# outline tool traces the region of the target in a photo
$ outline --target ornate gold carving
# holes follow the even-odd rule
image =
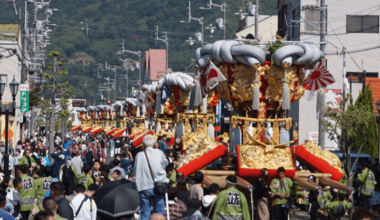
[[[235,67],[230,67],[233,72],[232,76],[234,79],[233,83],[231,86],[231,91],[233,96],[241,101],[252,101],[253,97],[253,85],[254,87],[253,81],[255,80],[255,76],[256,70],[246,65],[237,64]],[[260,75],[264,75],[267,68],[268,67],[261,67],[257,69],[259,78],[260,80]],[[258,82],[259,86],[261,86],[262,82]],[[260,93],[259,98],[263,95]]]
[[[190,133],[182,137],[183,144],[184,148],[188,148],[186,154],[184,158],[179,159],[178,164],[177,163],[178,167],[179,168],[187,164],[193,160],[198,158],[202,156],[203,154],[208,152],[214,149],[221,144],[219,143],[214,140],[209,136],[199,129],[199,131]]]
[[[278,102],[282,102],[282,91],[284,75],[286,70],[286,77],[288,81],[289,93],[289,97],[292,98],[293,96],[294,91],[303,88],[303,86],[299,84],[299,88],[294,89],[294,85],[299,81],[298,77],[296,73],[296,68],[298,67],[293,66],[288,68],[285,70],[284,68],[276,66],[271,66],[271,67],[267,72],[267,74],[263,76],[267,81],[268,79],[268,87],[265,94],[266,98],[272,101]],[[297,100],[302,96],[303,92],[304,91],[299,91],[296,95],[296,100]]]
[[[259,108],[259,112],[258,117],[260,119],[265,119],[266,117],[266,103],[264,102],[260,102]]]
[[[139,133],[144,131],[146,129],[145,126],[144,122],[140,123],[135,123],[135,128],[134,126],[131,130],[131,135],[135,135]],[[123,128],[125,128],[124,126]]]
[[[343,170],[341,169],[342,165],[341,162],[337,156],[333,153],[328,151],[324,151],[318,146],[316,142],[309,140],[307,140],[302,146],[312,154],[324,160],[330,164],[328,165],[330,165],[336,168],[341,172],[343,173]]]
[[[173,100],[175,99],[173,98],[168,98],[165,103],[163,107],[164,107],[164,113],[168,115],[172,115],[176,113],[176,109],[175,102],[173,105],[173,101],[170,100],[174,99]],[[169,109],[171,103],[172,103],[173,109]]]
[[[239,149],[241,168],[260,169],[264,168],[271,169],[276,169],[282,165],[285,169],[293,169],[292,158],[289,148],[280,149],[276,149],[276,151],[265,151],[265,148],[261,145],[239,145]]]
[[[191,91],[185,91],[181,89],[179,89],[179,94],[180,98],[179,102],[181,105],[182,106],[188,106],[188,100],[190,92]]]
[[[228,142],[230,140],[229,136],[227,132],[225,132],[221,135],[217,136],[218,140],[220,139],[218,138],[223,138],[224,143],[225,142]]]

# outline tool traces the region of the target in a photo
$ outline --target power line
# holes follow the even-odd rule
[[[355,64],[358,68],[358,69],[362,70],[356,62],[352,57],[351,54],[347,52],[350,57]],[[334,32],[335,33],[335,32],[327,18],[327,17],[324,13],[324,17],[326,18],[327,23]],[[335,34],[335,35],[338,40],[341,44],[343,48],[345,48],[344,44],[342,42],[339,37]],[[346,54],[346,51],[345,52]]]

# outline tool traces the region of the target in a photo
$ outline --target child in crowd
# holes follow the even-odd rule
[[[88,186],[94,183],[93,178],[91,176],[92,169],[90,165],[86,164],[83,168],[83,172],[82,174],[78,176],[78,184],[83,184],[85,187],[87,191],[88,187]]]
[[[114,170],[112,176],[114,180],[119,180],[120,178],[121,172],[118,170]]]

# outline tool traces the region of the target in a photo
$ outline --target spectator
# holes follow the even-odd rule
[[[133,164],[133,160],[131,156],[132,155],[128,155],[128,152],[127,151],[123,151],[121,155],[122,158],[120,160],[120,167],[124,169],[126,175],[129,175],[132,171]],[[129,156],[129,158],[127,157]]]
[[[107,156],[106,154],[103,145],[104,147],[104,142],[101,142],[104,140],[101,140],[101,141],[97,143],[96,151],[94,159],[97,160],[99,160],[103,165],[106,161],[106,156]]]
[[[22,178],[15,178],[13,181],[13,187],[9,187],[7,190],[7,199],[9,199],[12,204],[14,208],[13,216],[18,219],[21,219],[20,211],[21,205],[21,198],[19,192],[19,190],[23,188]]]
[[[63,183],[59,182],[53,182],[51,185],[51,196],[56,202],[58,206],[57,213],[60,216],[69,220],[74,220],[74,215],[73,210],[71,206],[69,201],[65,198],[64,193],[65,195],[65,186]]]
[[[202,186],[202,182],[203,182],[204,175],[202,172],[198,171],[197,170],[192,179],[193,179],[195,183],[190,187],[189,197],[189,201],[193,198],[195,198],[201,201],[204,194]]]
[[[34,186],[36,192],[34,193],[36,194],[35,196],[37,199],[37,204],[40,210],[43,210],[43,206],[42,204],[44,196],[50,189],[51,182],[52,176],[52,169],[50,166],[46,166],[45,168],[44,166],[44,176],[34,180],[35,185]]]
[[[27,165],[29,172],[30,173],[32,169],[33,167],[34,169],[37,165],[37,162],[30,156],[31,152],[30,149],[25,149],[24,154],[24,155],[19,161],[19,165]]]
[[[115,143],[115,148],[114,152],[115,150],[115,155],[118,154],[122,153],[121,152],[121,150],[123,145],[121,136],[120,138],[116,138],[114,139]]]
[[[115,165],[114,166],[114,162],[118,157],[120,160],[121,156],[120,154],[115,154],[114,159],[115,160],[111,160],[109,163],[109,166],[111,170]]]
[[[95,192],[99,189],[99,186],[96,184],[93,184],[89,185],[87,190],[85,194],[89,197],[92,197]]]
[[[38,139],[37,142],[37,148],[41,150],[46,151],[46,147],[43,145],[43,141],[40,139]]]
[[[23,220],[28,220],[30,212],[34,207],[35,190],[34,187],[34,180],[32,177],[28,176],[28,166],[24,164],[19,166],[18,174],[21,178],[23,183],[23,185],[22,189],[19,189],[20,196],[22,201],[24,201],[25,202],[21,204],[20,213],[21,215]]]
[[[227,219],[232,217],[234,218],[248,220],[250,219],[250,215],[248,205],[248,203],[244,194],[236,188],[237,182],[237,177],[234,175],[229,175],[226,179],[227,184],[227,188],[219,193],[217,197],[213,216],[212,220],[223,219]]]
[[[78,175],[75,166],[73,166],[71,162],[71,158],[69,158],[66,160],[66,164],[61,165],[61,167],[59,171],[59,179],[65,186],[65,193],[66,195],[70,195],[73,194],[73,189],[76,184],[78,177]]]
[[[188,206],[189,196],[189,192],[187,188],[187,183],[185,178],[183,177],[177,177],[177,185],[178,193],[177,198],[184,202],[186,205],[187,206]]]
[[[50,212],[46,211],[41,211],[37,213],[35,217],[34,215],[34,220],[54,220],[55,218],[54,219],[54,214]]]
[[[114,180],[119,180],[120,178],[121,172],[118,170],[114,170],[112,176]]]
[[[158,136],[157,141],[158,145],[158,149],[160,149],[165,155],[166,151],[166,146],[165,148],[166,143],[165,145],[166,135],[165,137],[165,141],[162,136]]]
[[[186,212],[185,212],[183,220],[209,220],[209,218],[208,218],[202,214],[201,209],[202,211],[202,202],[196,198],[193,198],[189,200],[189,207],[188,207]]]
[[[338,196],[338,201],[332,202],[329,205],[328,203],[328,208],[329,212],[328,213],[329,219],[334,220],[338,219],[344,216],[346,211],[352,207],[351,199],[351,195],[349,198],[348,202],[346,201],[345,200],[346,195],[342,193],[339,193]],[[352,219],[355,219],[353,214]],[[371,218],[372,217],[368,218],[371,219]]]
[[[74,192],[75,196],[71,203],[72,204],[75,218],[75,220],[96,220],[97,208],[95,201],[93,201],[92,197],[88,197],[85,193],[86,189],[85,188],[82,184],[77,184],[74,189]]]
[[[46,154],[46,151],[44,150],[40,150],[40,152],[37,156],[37,158],[40,162],[41,166],[50,166],[50,162],[49,158]],[[42,170],[42,167],[41,168]]]
[[[63,148],[68,151],[69,149],[69,145],[73,145],[72,144],[74,140],[71,138],[70,141],[68,140],[67,139],[65,144],[63,144]]]
[[[94,182],[93,178],[91,177],[91,173],[92,169],[90,165],[86,164],[83,169],[83,174],[82,174],[78,176],[78,184],[83,184],[85,187],[87,191],[89,185],[93,184]]]
[[[168,194],[169,214],[171,220],[178,220],[182,219],[182,217],[183,213],[187,210],[186,206],[182,201],[177,198],[178,190],[176,187],[170,187],[169,190]]]
[[[176,172],[174,168],[174,164],[173,163],[169,163],[169,164],[166,168],[167,175],[166,175],[169,180],[169,186],[174,187],[176,187],[177,184],[176,179]]]
[[[72,161],[71,159],[72,164],[76,169],[78,173],[78,175],[82,174],[83,163],[81,157],[81,155],[76,151],[72,153]]]
[[[100,161],[98,160],[94,160],[93,165],[92,173],[92,177],[94,180],[94,182],[99,183],[101,174],[102,171],[100,169],[102,165]]]
[[[151,215],[149,219],[150,220],[166,220],[166,217],[163,215],[159,213],[155,213]]]
[[[88,146],[86,150],[83,151],[83,155],[85,158],[87,164],[91,166],[92,166],[94,158],[95,158],[95,151],[94,147],[91,142],[88,142],[87,145]],[[87,138],[89,138],[88,135]]]
[[[134,174],[136,178],[136,186],[140,196],[141,216],[141,220],[145,220],[149,219],[150,213],[150,201],[152,198],[154,202],[153,211],[159,213],[164,214],[164,195],[157,195],[154,191],[154,183],[156,182],[161,183],[168,182],[165,170],[168,163],[163,152],[157,149],[153,149],[154,141],[154,137],[151,135],[146,135],[143,139],[143,145],[146,149],[144,151],[137,154],[135,159]],[[153,173],[154,181],[152,177],[151,173]]]
[[[352,220],[371,220],[372,216],[370,211],[366,209],[362,208],[358,208],[360,209],[355,209],[355,210],[352,215]]]
[[[371,211],[369,212],[373,212],[372,211],[371,197],[374,191],[375,187],[375,176],[373,172],[369,169],[368,168],[368,162],[366,161],[362,161],[360,166],[361,166],[362,173],[358,175],[357,183],[359,184],[359,188],[360,196],[362,203],[362,207]]]
[[[111,138],[110,138],[107,143],[108,148],[107,146],[108,154],[111,158],[112,157],[114,156],[115,146],[115,141]]]
[[[58,206],[56,202],[53,198],[49,197],[43,199],[43,210],[49,212],[53,213],[54,215],[55,220],[65,220],[65,218],[63,218],[57,214],[57,212]]]
[[[57,159],[53,159],[55,160],[52,167],[53,173],[52,172],[52,177],[58,177],[60,168],[61,168],[61,166],[65,164],[65,155],[61,154],[60,154]],[[52,156],[53,158],[53,153]]]
[[[269,176],[269,172],[266,168],[262,168],[260,172],[260,177],[257,183],[255,191],[255,195],[257,199],[258,215],[260,220],[269,220],[270,218],[270,214],[268,209],[269,205],[268,201],[268,197],[273,194],[267,184]]]
[[[119,170],[121,174],[120,177],[121,179],[125,179],[126,177],[124,169],[120,167],[120,160],[115,159],[114,161],[115,167],[111,169],[110,173],[112,173],[112,175],[115,170]]]
[[[272,210],[273,220],[287,220],[287,211],[286,213],[287,208],[283,206],[288,203],[288,198],[290,197],[290,193],[293,186],[293,181],[285,176],[285,170],[283,167],[279,167],[277,170],[278,177],[273,179],[270,185],[271,191],[273,192],[274,196],[274,205],[273,203]]]
[[[202,211],[204,215],[208,217],[211,216],[214,210],[216,199],[220,189],[218,184],[214,183],[213,183],[209,186],[210,194],[211,195],[207,195],[202,198]]]

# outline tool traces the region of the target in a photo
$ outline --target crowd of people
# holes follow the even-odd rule
[[[238,176],[228,175],[225,180],[225,186],[223,190],[216,182],[204,188],[204,174],[200,171],[195,172],[190,178],[176,171],[177,162],[183,155],[181,147],[164,135],[157,138],[151,135],[144,136],[142,146],[137,148],[131,147],[129,137],[111,138],[101,135],[83,135],[74,133],[63,139],[56,135],[54,152],[49,153],[45,146],[46,140],[42,134],[31,140],[19,141],[16,146],[9,142],[9,169],[12,173],[11,179],[1,174],[0,195],[0,218],[7,219],[66,219],[70,220],[101,219],[114,219],[98,212],[96,203],[91,197],[105,182],[126,179],[135,182],[140,199],[140,208],[138,212],[116,219],[164,219],[168,215],[172,220],[181,219],[191,220],[206,219],[251,219],[252,214],[246,192],[238,187]],[[259,178],[254,188],[254,193],[257,209],[257,218],[261,220],[284,220],[291,216],[295,209],[304,209],[309,213],[311,219],[338,219],[344,217],[353,205],[353,198],[350,193],[319,186],[314,175],[309,176],[308,181],[317,186],[317,191],[298,190],[292,180],[286,177],[286,170],[280,166],[277,170],[277,177],[269,181],[269,171],[265,168],[261,170]],[[375,184],[380,168],[378,164],[370,169],[364,160],[361,164],[362,171],[357,178],[360,204],[365,209],[358,209],[354,214],[360,219],[369,216],[379,217],[380,207],[380,192]],[[3,158],[5,154],[4,143],[0,142],[0,154]],[[340,182],[347,184],[344,177]],[[228,146],[221,138],[220,142]],[[107,162],[107,157],[112,159]],[[53,160],[49,160],[49,154]],[[165,201],[165,193],[168,197]]]

